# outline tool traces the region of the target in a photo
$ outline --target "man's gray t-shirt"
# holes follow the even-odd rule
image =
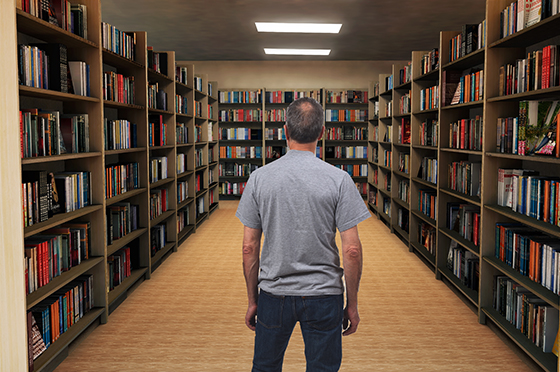
[[[264,239],[260,261],[259,286],[262,290],[278,295],[308,296],[313,295],[337,295],[343,293],[342,270],[337,246],[335,241],[336,229],[344,231],[354,226],[371,216],[353,181],[347,173],[319,159],[309,151],[291,150],[281,158],[253,172],[248,181],[238,207],[236,215],[245,226],[264,231]]]

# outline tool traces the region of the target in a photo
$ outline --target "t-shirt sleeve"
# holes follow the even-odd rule
[[[239,203],[238,208],[236,212],[236,216],[242,223],[245,226],[256,229],[262,229],[261,219],[255,193],[255,177],[252,173],[248,180]]]
[[[360,194],[351,178],[348,174],[345,174],[344,178],[341,184],[340,189],[339,200],[336,209],[336,226],[339,231],[344,231],[355,226],[371,216],[371,215]]]

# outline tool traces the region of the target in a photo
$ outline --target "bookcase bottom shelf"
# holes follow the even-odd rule
[[[435,268],[435,259],[434,255],[429,252],[426,248],[417,242],[415,241],[410,241],[410,244],[413,249],[413,250],[417,251],[420,255],[424,257],[425,261]]]
[[[127,292],[138,280],[144,276],[148,269],[146,268],[141,268],[139,269],[132,270],[131,275],[127,278],[120,284],[110,291],[108,295],[109,299],[109,315],[125,300],[127,296]]]
[[[438,272],[443,276],[451,283],[455,286],[457,290],[463,294],[466,298],[473,303],[475,307],[478,307],[478,292],[467,287],[460,281],[462,280],[458,278],[446,267],[442,267],[438,267]]]
[[[178,244],[182,243],[183,240],[187,238],[190,234],[194,232],[195,226],[196,225],[188,225],[184,227],[182,231],[179,232],[178,237]]]
[[[514,326],[510,323],[500,314],[494,308],[481,307],[482,312],[508,336],[536,362],[540,367],[549,372],[557,372],[558,359],[553,353],[544,353],[541,348],[538,347],[533,343]]]
[[[152,263],[151,272],[154,272],[157,267],[161,264],[163,258],[169,251],[175,247],[175,242],[168,242],[163,248],[156,252],[156,254],[152,257],[151,261]]]
[[[57,360],[57,356],[58,356],[67,349],[69,345],[105,312],[105,308],[95,307],[87,313],[76,323],[70,327],[67,331],[60,336],[60,338],[47,349],[34,361],[34,372],[53,371],[62,360]]]

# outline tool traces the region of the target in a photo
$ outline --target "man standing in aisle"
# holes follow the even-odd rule
[[[300,98],[288,106],[285,131],[289,152],[281,158],[251,174],[238,207],[236,215],[244,225],[243,252],[243,264],[248,296],[248,308],[245,319],[246,325],[256,332],[252,372],[281,371],[284,355],[295,324],[299,321],[305,345],[305,354],[308,371],[339,371],[342,357],[342,336],[356,332],[360,320],[357,305],[358,290],[362,268],[362,249],[356,225],[371,216],[349,174],[315,157],[317,143],[324,133],[322,106],[312,98]],[[340,230],[344,271],[340,266],[340,259],[335,240],[336,229]],[[343,297],[343,273],[346,286],[346,308]],[[261,256],[260,251],[262,232],[265,237]]]

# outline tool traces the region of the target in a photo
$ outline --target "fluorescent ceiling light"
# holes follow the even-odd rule
[[[284,55],[329,55],[331,50],[329,49],[293,49],[271,48],[264,48],[265,54]]]
[[[341,28],[342,24],[335,24],[313,23],[287,23],[265,22],[255,22],[256,27],[258,32],[270,32],[293,33],[339,33]]]

